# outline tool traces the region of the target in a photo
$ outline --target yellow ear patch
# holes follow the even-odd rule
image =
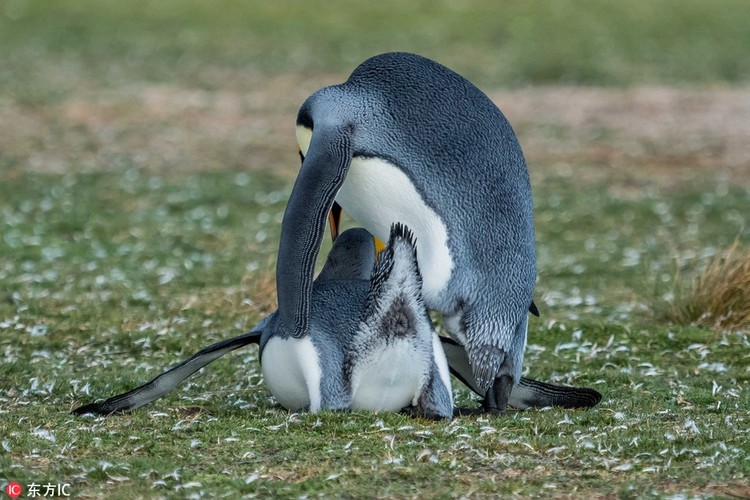
[[[313,130],[306,127],[302,125],[296,125],[296,136],[299,149],[303,156],[307,156],[307,154],[312,138]]]

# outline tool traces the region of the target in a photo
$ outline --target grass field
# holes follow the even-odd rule
[[[181,81],[207,88],[223,87],[229,72],[252,69],[266,73],[318,74],[322,71],[347,72],[364,58],[380,52],[402,50],[417,52],[444,62],[479,83],[492,86],[535,82],[606,84],[697,81],[709,83],[746,81],[750,76],[750,33],[746,21],[750,13],[750,5],[741,0],[706,2],[699,0],[663,0],[659,2],[545,0],[537,2],[473,0],[401,2],[386,0],[354,6],[344,0],[252,2],[177,0],[124,2],[85,0],[66,0],[52,3],[23,0],[3,0],[0,21],[0,43],[4,47],[0,82],[34,99],[67,92],[76,88],[68,71],[85,77],[89,83],[114,84],[131,81]],[[56,77],[54,90],[37,89]],[[52,75],[58,67],[68,70],[65,75]]]
[[[662,315],[676,289],[675,278],[690,279],[709,259],[734,243],[750,246],[750,122],[748,2],[506,2],[500,11],[490,1],[399,4],[387,1],[347,10],[343,2],[254,4],[185,2],[0,1],[0,362],[0,483],[69,483],[74,497],[317,496],[452,497],[509,494],[526,497],[749,497],[750,488],[750,332],[673,324]],[[274,261],[281,217],[297,165],[293,126],[297,106],[312,90],[340,80],[364,56],[391,49],[419,51],[454,67],[481,84],[512,120],[528,158],[534,192],[539,278],[536,296],[542,316],[531,320],[525,372],[533,378],[596,388],[604,395],[601,405],[589,411],[555,410],[517,412],[498,418],[467,417],[448,422],[429,422],[392,414],[289,414],[275,403],[261,380],[254,346],[221,359],[166,398],[131,415],[105,419],[72,417],[72,407],[136,386],[209,343],[242,332],[275,307]],[[471,396],[455,382],[456,397],[464,403]]]

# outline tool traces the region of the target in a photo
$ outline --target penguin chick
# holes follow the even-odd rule
[[[415,408],[418,415],[430,418],[444,418],[448,409],[452,416],[453,407],[449,372],[444,352],[422,299],[422,279],[418,265],[416,247],[412,233],[404,225],[396,224],[392,227],[388,245],[380,255],[370,281],[370,287],[362,319],[344,361],[344,371],[354,409],[388,409]]]
[[[326,219],[331,214],[333,235],[337,233],[341,207],[378,238],[385,240],[393,223],[407,224],[416,236],[419,266],[423,274],[423,296],[426,307],[443,313],[447,332],[466,349],[476,387],[483,395],[487,411],[505,411],[513,386],[520,381],[526,339],[528,310],[536,311],[532,301],[536,273],[531,190],[524,156],[510,124],[489,98],[464,78],[440,64],[414,54],[390,53],[370,58],[357,67],[346,82],[321,89],[306,100],[297,117],[297,138],[303,160],[283,218],[277,265],[279,320],[274,326],[282,337],[303,338],[310,332],[314,264],[323,237]]]

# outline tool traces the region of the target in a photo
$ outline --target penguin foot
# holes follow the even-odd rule
[[[438,420],[443,420],[450,417],[448,417],[437,412],[427,411],[421,409],[416,406],[409,406],[402,408],[401,413],[409,416],[413,418],[420,418],[437,421]],[[455,415],[455,409],[454,411],[454,417]]]
[[[486,411],[483,406],[473,408],[465,408],[455,407],[453,410],[453,417],[455,418],[459,417],[472,416],[485,415]]]
[[[499,413],[505,413],[513,386],[513,380],[510,375],[504,374],[494,380],[494,382],[487,392],[485,398],[482,403],[483,409],[488,413],[494,414]]]
[[[501,415],[505,414],[508,408],[508,403],[513,386],[513,381],[510,375],[505,374],[495,379],[493,384],[487,391],[485,397],[481,402],[481,406],[476,408],[464,408],[454,407],[453,414],[454,417],[483,415]]]

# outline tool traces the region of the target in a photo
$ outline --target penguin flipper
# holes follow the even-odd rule
[[[512,390],[509,405],[519,409],[549,407],[574,408],[591,408],[601,401],[602,395],[594,389],[582,387],[574,387],[555,385],[522,377],[519,383]]]
[[[440,340],[446,356],[450,372],[455,377],[475,393],[481,397],[485,397],[485,392],[480,389],[474,377],[470,362],[466,351],[462,345],[450,338],[446,337],[440,336]]]
[[[184,380],[200,369],[219,358],[232,351],[249,344],[260,344],[263,328],[270,316],[259,323],[254,330],[236,337],[218,342],[203,349],[181,363],[144,384],[130,391],[111,397],[104,401],[85,405],[72,410],[73,414],[79,415],[90,413],[106,416],[115,413],[122,413],[129,412],[152,402],[168,393]]]
[[[602,397],[600,393],[593,389],[581,387],[570,387],[551,384],[521,377],[519,383],[514,386],[508,400],[508,405],[516,409],[538,408],[554,406],[565,408],[585,408],[592,407],[599,403]],[[482,397],[487,396],[479,387],[474,377],[468,355],[463,347],[452,339],[445,337],[440,337],[448,362],[449,368],[452,374],[475,393]]]

